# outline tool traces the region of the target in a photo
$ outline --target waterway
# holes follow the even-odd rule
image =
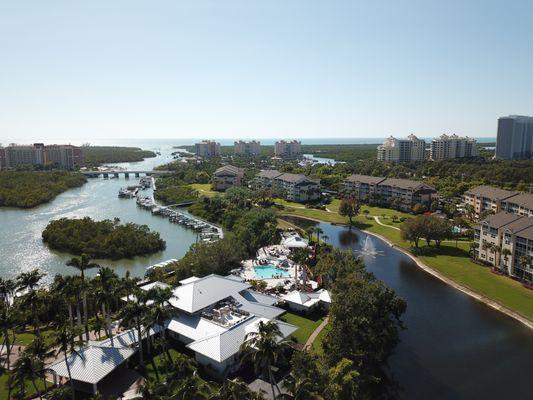
[[[392,372],[403,387],[402,399],[531,399],[533,392],[531,373],[533,366],[533,335],[530,330],[510,317],[495,311],[419,269],[409,257],[380,240],[370,236],[378,255],[364,257],[365,267],[407,301],[407,311],[403,318],[406,329],[401,332],[401,341],[391,361]],[[329,238],[329,243],[340,248],[361,251],[367,235],[360,230],[320,222],[320,227]],[[297,219],[297,224],[316,225],[311,222]]]
[[[137,206],[134,199],[119,199],[117,195],[119,188],[139,182],[134,178],[126,179],[122,176],[117,179],[91,179],[82,187],[66,191],[55,198],[52,202],[27,210],[12,208],[0,208],[0,217],[2,233],[0,237],[0,277],[12,277],[21,272],[37,268],[47,273],[47,281],[52,280],[54,275],[78,273],[64,264],[73,256],[51,250],[42,242],[41,234],[50,220],[66,217],[81,217],[88,216],[97,220],[119,218],[123,223],[130,222],[145,224],[152,230],[157,231],[166,242],[166,250],[148,256],[116,261],[98,260],[99,264],[112,267],[119,275],[123,275],[128,271],[134,276],[142,277],[147,266],[172,258],[180,259],[197,239],[196,233],[177,224],[170,223],[168,219],[154,216],[148,211]],[[113,164],[127,169],[148,170],[172,160],[171,152],[176,150],[167,145],[155,148],[162,153],[159,157],[146,159],[142,162]],[[143,195],[151,195],[151,189],[143,191]],[[87,272],[95,275],[95,270]]]

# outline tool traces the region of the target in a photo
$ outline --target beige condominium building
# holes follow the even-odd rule
[[[251,141],[244,141],[240,140],[234,142],[234,154],[241,156],[256,156],[260,154],[260,142],[255,140]]]
[[[214,173],[212,179],[212,186],[214,190],[220,191],[224,191],[232,187],[237,186],[241,186],[244,173],[244,169],[236,167],[232,165],[226,165],[217,169]]]
[[[285,159],[295,159],[300,158],[302,154],[301,151],[301,142],[296,140],[290,141],[283,140],[275,142],[275,156]]]
[[[474,250],[474,254],[476,258],[490,265],[498,268],[509,275],[523,280],[529,282],[533,281],[533,270],[531,265],[524,264],[523,260],[523,256],[529,256],[533,257],[533,218],[525,216],[521,216],[501,211],[484,219],[475,229],[474,240],[476,245]]]
[[[297,202],[306,202],[318,200],[321,194],[319,181],[310,178],[302,174],[282,173],[276,170],[263,170],[256,176],[255,181],[256,187],[263,188],[271,188],[280,191],[287,200]]]
[[[366,201],[388,206],[395,206],[401,209],[408,210],[412,208],[415,204],[422,204],[429,208],[433,200],[437,197],[437,190],[424,182],[404,179],[377,177],[362,175],[353,175],[344,180],[344,191],[346,195],[353,196],[362,201]]]
[[[405,139],[398,139],[392,136],[386,139],[383,144],[378,146],[377,151],[377,158],[379,161],[398,162],[420,161],[425,159],[425,141],[417,138],[413,133]]]
[[[462,158],[469,158],[478,156],[477,144],[476,140],[468,137],[460,137],[454,134],[450,135],[443,134],[439,137],[432,140],[430,147],[430,158],[433,160],[440,160]]]
[[[220,156],[220,143],[213,141],[209,140],[205,140],[195,144],[195,155],[199,157],[207,158],[216,157]]]
[[[506,211],[514,214],[528,216],[533,216],[533,194],[522,193],[515,191],[511,191],[489,186],[481,185],[466,191],[463,196],[463,200],[464,204],[473,206],[475,214],[479,217],[483,212],[488,211],[495,213],[502,211]]]
[[[51,165],[69,169],[73,169],[75,166],[80,164],[82,160],[82,152],[80,147],[69,145],[45,145],[42,143],[36,143],[32,145],[19,145],[13,144],[4,148],[0,148],[0,168],[14,168],[23,165]]]

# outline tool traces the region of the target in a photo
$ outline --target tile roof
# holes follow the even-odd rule
[[[258,174],[257,176],[262,178],[273,179],[281,175],[282,175],[282,173],[276,170],[261,170]]]
[[[521,218],[520,216],[503,211],[496,214],[489,216],[482,221],[481,221],[480,225],[487,225],[494,228],[498,229],[508,224]]]
[[[503,200],[518,194],[518,192],[514,192],[494,187],[483,185],[472,188],[465,192],[466,195],[472,195],[480,197],[483,197],[495,200]]]
[[[291,183],[297,183],[306,182],[319,183],[314,180],[309,178],[306,176],[302,174],[285,173],[275,178],[275,179]]]
[[[436,190],[431,186],[424,183],[424,182],[405,179],[392,178],[388,178],[383,181],[379,183],[379,186],[386,186],[397,187],[403,189],[416,190],[423,189],[427,189]]]
[[[525,193],[520,193],[506,199],[505,200],[506,203],[512,203],[529,209],[533,209],[533,194]]]
[[[531,240],[533,240],[533,226],[531,226],[527,228],[522,230],[516,234],[519,237],[525,238]]]
[[[217,175],[227,174],[238,175],[242,175],[244,174],[244,170],[235,166],[227,164],[217,169],[214,173],[215,177]]]
[[[377,184],[385,180],[387,178],[381,177],[377,177],[365,175],[353,174],[346,178],[346,181],[353,182],[359,182],[369,184]]]
[[[101,346],[91,345],[80,349],[76,352],[69,355],[66,360],[62,358],[48,367],[58,375],[69,378],[66,363],[67,362],[70,368],[72,379],[75,380],[92,384],[97,383],[119,366],[136,352],[136,349],[126,348],[109,347]]]
[[[533,218],[523,216],[513,221],[506,225],[505,226],[505,231],[509,231],[511,233],[518,233],[523,230],[531,226],[533,226]]]

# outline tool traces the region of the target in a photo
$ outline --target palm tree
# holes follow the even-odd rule
[[[13,372],[10,378],[15,386],[19,388],[19,397],[26,398],[26,381],[30,380],[34,389],[36,394],[42,399],[42,396],[35,383],[36,379],[41,379],[44,375],[44,366],[43,362],[33,355],[25,351],[20,356],[15,363]]]
[[[313,392],[313,385],[312,381],[307,378],[300,378],[290,377],[284,380],[283,386],[287,389],[288,393],[284,393],[280,395],[280,399],[287,400],[304,400],[310,399],[318,400],[323,398],[321,396]]]
[[[34,340],[30,344],[25,351],[27,352],[39,360],[44,365],[45,361],[54,355],[54,351],[46,342],[41,336],[36,336]],[[43,373],[42,378],[43,382],[45,391],[47,390],[46,376]]]
[[[142,339],[144,331],[142,324],[143,315],[145,315],[148,309],[148,308],[142,298],[142,290],[138,289],[138,293],[136,295],[138,301],[133,301],[126,304],[122,309],[120,313],[121,325],[125,327],[134,327],[137,331],[139,347],[139,361],[142,369],[144,366],[144,361]],[[157,371],[155,376],[158,376]]]
[[[315,227],[314,230],[315,234],[316,232],[317,238],[317,245],[320,245],[320,235],[324,233],[323,229],[322,229],[319,227]]]
[[[111,345],[114,346],[113,339],[113,331],[112,333],[110,314],[111,313],[110,306],[111,302],[114,298],[115,284],[118,277],[113,270],[108,267],[100,267],[99,271],[100,285],[100,290],[98,293],[98,300],[101,306],[102,310],[103,317],[106,322],[106,333],[111,340]]]
[[[226,379],[220,387],[214,392],[209,396],[209,400],[240,400],[249,399],[249,400],[262,398],[255,393],[250,390],[244,381],[243,382],[240,378],[236,378],[232,380]]]
[[[15,340],[15,334],[14,332],[15,328],[18,324],[18,320],[16,310],[6,304],[2,304],[0,307],[0,332],[2,336],[3,341],[2,346],[5,346],[6,352],[6,371],[10,371],[11,367],[10,361],[11,357],[11,352],[13,348],[13,344]],[[11,398],[11,394],[12,386],[10,381],[8,380],[7,384],[8,392],[8,398]]]
[[[17,287],[17,285],[15,281],[11,279],[6,279],[0,278],[0,302],[6,304],[4,305],[10,306],[12,301],[14,297],[14,293]]]
[[[86,289],[85,274],[85,270],[93,268],[101,268],[98,264],[91,262],[91,261],[87,254],[83,253],[79,258],[74,257],[66,263],[67,266],[71,266],[79,270],[81,274],[82,292],[83,306],[83,310],[84,322],[85,328],[86,340],[89,340],[89,330],[88,317],[87,302]]]
[[[58,327],[54,333],[54,343],[53,345],[56,349],[56,357],[63,354],[71,388],[72,399],[75,400],[75,396],[74,383],[72,379],[71,373],[70,366],[68,362],[68,353],[74,354],[78,354],[76,348],[82,343],[76,340],[76,337],[79,336],[79,329],[70,325],[71,324],[64,323]]]
[[[34,323],[34,330],[36,335],[40,335],[39,321],[38,318],[37,307],[39,303],[39,299],[37,295],[36,290],[38,286],[40,281],[46,274],[41,273],[37,268],[33,270],[28,272],[24,272],[18,275],[17,278],[18,290],[26,290],[29,292],[24,295],[23,300],[23,304],[30,306],[32,316]]]
[[[269,382],[271,386],[272,394],[273,398],[276,398],[274,387],[276,386],[278,393],[281,393],[277,385],[271,368],[284,358],[284,352],[290,343],[284,339],[276,322],[272,321],[265,322],[259,321],[257,331],[248,333],[245,338],[245,340],[241,346],[241,350],[243,354],[241,361],[243,363],[250,359],[256,373],[261,372]]]
[[[532,266],[533,264],[533,257],[528,255],[524,255],[519,258],[519,262],[521,267],[521,280],[524,280],[524,276],[527,269],[527,268]]]
[[[153,327],[158,327],[161,333],[163,339],[162,343],[164,347],[164,351],[169,361],[172,362],[172,358],[168,349],[165,326],[166,321],[171,318],[172,312],[169,303],[170,298],[173,296],[171,288],[155,288],[147,292],[147,298],[151,300],[152,302],[145,320],[148,331]]]

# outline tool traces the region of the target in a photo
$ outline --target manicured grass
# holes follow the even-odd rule
[[[0,399],[8,399],[8,394],[7,383],[10,376],[4,371],[0,371]],[[26,397],[36,393],[32,383],[30,380],[27,380],[25,384],[26,392]],[[41,391],[45,389],[42,380],[36,380],[35,382],[37,389]],[[17,389],[12,388],[12,398]],[[50,382],[49,386],[52,384]]]
[[[30,344],[34,340],[35,336],[33,331],[26,331],[24,332],[20,332],[15,334],[15,340],[14,344],[17,345],[26,346]],[[51,344],[52,340],[53,332],[52,330],[41,330],[41,333],[44,338],[46,343]],[[1,342],[4,336],[0,335],[0,340]]]
[[[332,326],[328,323],[317,336],[311,347],[311,352],[320,355],[323,353],[322,344],[323,339],[330,330]]]
[[[307,340],[312,333],[320,324],[324,319],[324,317],[306,316],[302,316],[291,312],[287,312],[280,317],[281,320],[296,326],[300,329],[295,331],[292,335],[296,340],[300,344],[305,344]]]
[[[200,195],[208,197],[213,197],[217,195],[223,195],[223,193],[212,190],[211,185],[211,184],[207,183],[209,184],[193,184],[187,185],[190,187],[198,191]]]
[[[457,249],[454,243],[443,243],[440,249],[433,248],[427,249],[426,243],[421,241],[420,245],[422,250],[417,252],[413,249],[409,243],[401,239],[399,230],[380,225],[372,218],[367,218],[360,213],[354,220],[357,227],[385,237],[395,245],[416,254],[419,259],[431,268],[458,283],[511,309],[529,319],[533,321],[533,291],[525,288],[519,283],[507,277],[494,274],[486,267],[481,266],[471,261],[468,254],[469,243],[465,241],[459,242]],[[289,214],[335,223],[348,223],[347,218],[341,216],[337,213],[318,210],[285,209],[281,214]],[[393,210],[375,207],[362,206],[362,210],[366,209],[370,211],[369,216],[378,215],[383,223],[393,222],[389,219],[382,219],[382,215],[403,217],[412,217],[411,215]],[[333,207],[328,207],[331,211]]]
[[[280,198],[274,198],[273,201],[275,204],[282,205],[286,207],[305,208],[305,205],[300,203],[293,202]]]

